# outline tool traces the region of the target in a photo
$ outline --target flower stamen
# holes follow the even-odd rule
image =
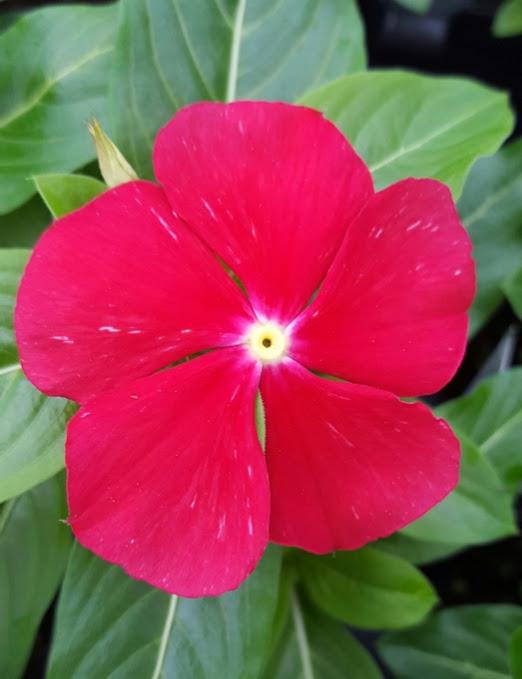
[[[245,342],[252,356],[257,360],[267,363],[276,362],[281,360],[286,355],[288,347],[288,337],[286,329],[273,322],[265,322],[263,323],[256,323],[251,326],[245,338]]]

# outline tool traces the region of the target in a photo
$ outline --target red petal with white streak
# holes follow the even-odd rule
[[[434,417],[424,405],[404,403],[389,393],[373,388],[318,378],[292,360],[278,366],[264,370],[261,385],[266,414],[266,452],[271,491],[271,540],[318,553],[325,553],[340,549],[356,549],[367,543],[395,532],[419,517],[444,498],[457,485],[459,465],[459,443],[445,422]]]
[[[254,422],[254,403],[260,368],[245,359],[243,350],[225,349],[215,351],[154,376],[143,378],[91,401],[73,419],[69,427],[66,450],[69,521],[79,542],[104,559],[122,566],[128,574],[169,592],[187,597],[217,595],[237,587],[255,567],[267,544],[269,512],[269,493],[265,459],[257,438]]]

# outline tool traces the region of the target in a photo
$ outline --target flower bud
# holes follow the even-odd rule
[[[137,174],[116,146],[103,130],[98,120],[94,118],[88,123],[88,129],[93,139],[96,149],[100,171],[107,185],[111,187],[137,179]]]

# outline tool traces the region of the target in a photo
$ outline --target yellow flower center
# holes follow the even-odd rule
[[[255,359],[266,363],[279,361],[285,356],[288,346],[288,337],[284,328],[273,322],[267,322],[253,324],[246,335],[246,342],[252,355]]]

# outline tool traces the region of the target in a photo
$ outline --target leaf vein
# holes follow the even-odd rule
[[[390,154],[375,164],[371,165],[369,169],[372,173],[377,171],[404,156],[414,152],[428,143],[447,132],[470,120],[479,114],[497,105],[497,102],[489,102],[485,105],[474,110],[471,114],[467,114],[442,126],[408,146],[399,148],[398,150]]]

